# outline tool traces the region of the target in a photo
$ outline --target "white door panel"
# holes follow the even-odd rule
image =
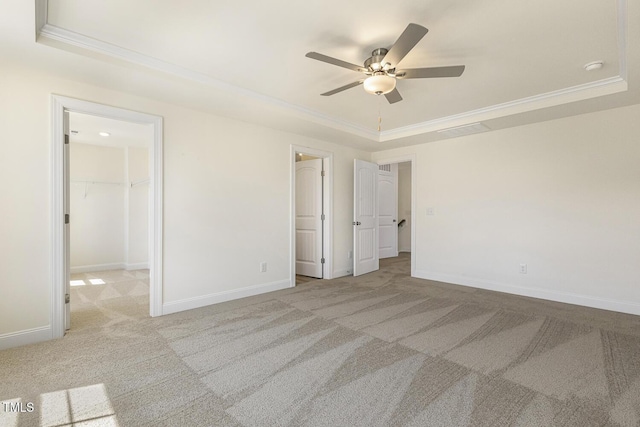
[[[322,219],[322,158],[304,161],[296,162],[295,194],[296,226],[296,274],[318,278],[322,278]]]
[[[379,168],[378,175],[378,204],[379,226],[379,258],[398,257],[398,237],[397,220],[398,198],[398,164],[390,164]]]
[[[354,265],[353,275],[356,276],[380,269],[379,268],[378,247],[378,211],[377,200],[378,166],[379,165],[355,159],[354,164]]]

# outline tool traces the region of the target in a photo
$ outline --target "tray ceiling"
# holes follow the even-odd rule
[[[273,122],[273,126],[361,146],[369,141],[387,144],[384,148],[446,137],[436,131],[480,121],[492,129],[566,115],[561,106],[628,91],[629,67],[635,66],[636,56],[629,60],[630,38],[638,32],[638,20],[630,19],[626,1],[581,0],[524,2],[441,0],[392,2],[371,0],[348,2],[333,0],[298,2],[248,0],[240,2],[183,1],[178,8],[173,1],[141,0],[134,2],[122,0],[36,1],[39,41],[106,61],[127,62],[202,89],[192,89],[193,95],[173,93],[183,103],[233,117],[244,113],[243,120]],[[405,100],[392,105],[359,87],[325,98],[322,93],[359,79],[360,74],[304,57],[311,50],[360,65],[376,47],[390,47],[410,21],[428,27],[429,32],[400,64],[404,68],[466,64],[465,72],[460,78],[399,80],[397,86]],[[605,62],[601,70],[586,72],[583,65],[597,59]],[[175,88],[168,85],[157,89],[170,97]],[[586,102],[575,113],[597,108]],[[377,132],[378,116],[382,118],[382,132]]]

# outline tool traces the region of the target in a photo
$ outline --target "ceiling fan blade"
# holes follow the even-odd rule
[[[360,81],[353,82],[351,83],[338,88],[325,93],[322,93],[321,96],[330,96],[348,89],[358,86],[363,83],[364,80],[358,80]]]
[[[398,70],[395,74],[396,78],[400,79],[423,78],[457,77],[463,74],[465,67],[463,64],[458,66],[433,67],[427,68],[422,68]]]
[[[305,56],[309,58],[335,65],[355,71],[360,72],[364,72],[366,71],[363,67],[350,63],[331,57],[315,52],[308,52]]]
[[[396,87],[394,90],[384,95],[386,96],[387,101],[391,104],[401,101],[403,99],[399,92],[398,91]]]
[[[395,43],[389,50],[382,61],[390,64],[394,69],[397,65],[405,56],[427,33],[428,29],[417,24],[410,23]]]

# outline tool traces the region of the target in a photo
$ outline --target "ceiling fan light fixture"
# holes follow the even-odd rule
[[[392,77],[385,74],[376,74],[364,79],[363,86],[366,92],[378,95],[382,94],[386,94],[394,90],[396,86],[396,79]]]

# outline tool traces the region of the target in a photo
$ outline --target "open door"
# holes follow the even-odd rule
[[[379,227],[379,258],[398,257],[398,228],[397,224],[398,212],[398,163],[379,165],[378,180],[378,205]]]
[[[323,163],[322,159],[309,160],[296,162],[295,191],[296,263],[296,274],[318,278],[323,278],[323,228],[322,224],[323,212],[323,184],[322,177]]]
[[[63,257],[64,273],[65,305],[64,316],[65,330],[69,330],[71,318],[70,299],[70,282],[71,278],[70,267],[70,170],[69,121],[69,113],[65,109],[64,116],[64,148],[63,171],[63,178],[64,182],[63,187],[64,226],[64,252]]]
[[[355,159],[354,164],[354,219],[353,223],[354,231],[354,251],[353,255],[354,263],[353,272],[354,276],[365,274],[379,269],[378,242],[378,205],[377,201],[378,165],[373,163]]]

